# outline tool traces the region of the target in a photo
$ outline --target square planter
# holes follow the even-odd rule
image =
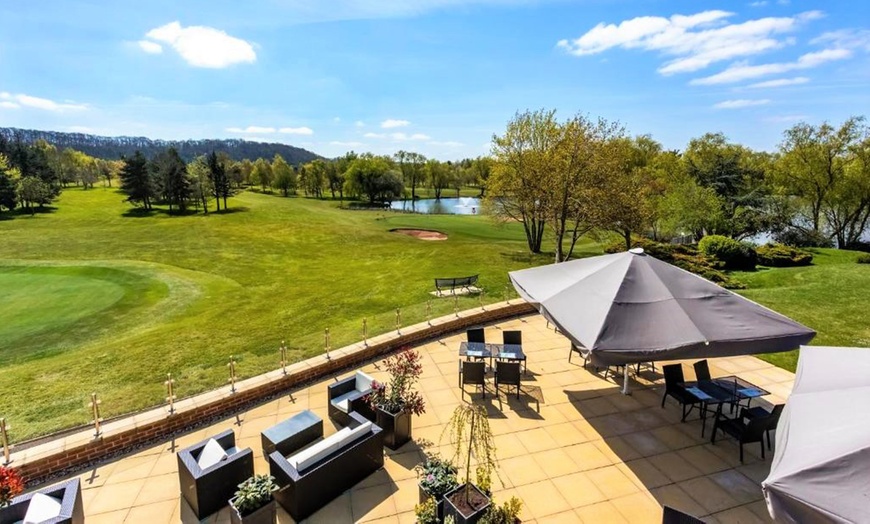
[[[443,501],[444,509],[444,518],[452,516],[457,524],[475,524],[482,518],[491,504],[491,500],[480,490],[474,485],[470,483],[472,508],[466,507],[464,500],[464,496],[465,485],[461,485],[455,489],[446,494]],[[454,497],[458,502],[454,502]]]
[[[384,445],[390,449],[395,450],[399,448],[410,440],[412,435],[412,415],[404,411],[397,414],[392,414],[378,408],[376,416],[376,424],[382,428],[384,436]]]
[[[241,516],[235,506],[232,499],[230,501],[230,520],[231,524],[275,524],[277,519],[277,510],[275,501],[272,500],[264,506],[245,516]]]

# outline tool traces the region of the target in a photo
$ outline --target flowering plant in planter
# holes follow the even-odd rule
[[[442,458],[436,454],[428,456],[425,462],[418,464],[415,468],[418,474],[420,487],[437,500],[440,500],[445,494],[458,486],[457,477],[457,469],[451,461]]]
[[[0,508],[10,505],[13,498],[22,492],[24,488],[24,483],[18,472],[14,469],[0,466]]]
[[[422,373],[421,355],[416,350],[406,349],[384,360],[383,366],[390,375],[387,383],[372,381],[372,391],[368,396],[368,402],[374,408],[378,408],[388,413],[395,414],[402,412],[415,415],[425,414],[425,402],[419,392],[413,389]]]

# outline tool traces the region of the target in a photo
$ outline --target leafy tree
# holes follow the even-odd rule
[[[152,202],[156,195],[156,186],[146,158],[137,150],[132,157],[123,159],[124,164],[121,169],[120,176],[121,190],[128,195],[127,201],[137,205],[141,205],[144,209],[148,210],[152,209]]]
[[[502,221],[519,221],[523,226],[529,249],[532,253],[540,253],[548,215],[548,193],[546,189],[548,179],[557,167],[555,151],[560,139],[558,126],[554,111],[539,110],[532,112],[517,113],[508,124],[503,136],[494,135],[492,141],[492,151],[495,162],[489,181],[486,200],[493,215]]]
[[[453,175],[452,166],[448,163],[444,163],[434,159],[428,159],[425,165],[425,172],[433,190],[436,200],[440,200],[443,190],[449,187]]]
[[[206,156],[199,156],[188,165],[187,170],[191,185],[193,197],[197,203],[197,206],[201,204],[205,213],[208,214],[209,201],[213,198],[215,193],[209,164]],[[219,200],[217,202],[218,207],[219,209]]]
[[[312,195],[318,198],[322,198],[322,191],[327,179],[327,165],[325,161],[321,159],[317,159],[307,164],[305,169],[303,178],[306,195]]]
[[[426,161],[425,156],[415,152],[408,152],[401,150],[395,154],[395,159],[398,164],[405,183],[410,185],[411,191],[412,199],[416,199],[416,187],[421,184],[425,175],[424,168]]]
[[[654,187],[650,173],[645,168],[650,157],[643,141],[633,140],[626,138],[616,138],[609,141],[607,146],[617,163],[616,168],[604,181],[599,198],[604,205],[601,221],[603,227],[620,234],[625,241],[626,249],[631,249],[631,233],[644,234],[653,224],[655,211],[654,200]]]
[[[295,192],[296,186],[296,174],[292,167],[279,155],[275,155],[271,166],[274,177],[274,186],[283,192],[283,196],[287,197],[291,191]]]
[[[18,169],[11,166],[5,154],[0,153],[0,210],[5,207],[6,209],[11,211],[15,208],[17,201],[17,186],[20,175]]]
[[[376,202],[389,203],[402,195],[403,185],[399,174],[391,169],[389,161],[383,157],[378,157],[371,155],[363,155],[352,162],[347,171],[347,183],[355,194],[367,196],[370,205]]]
[[[260,157],[255,162],[253,167],[252,176],[261,186],[263,192],[266,192],[267,187],[271,187],[273,179],[273,172],[270,163]]]
[[[343,189],[345,181],[345,173],[337,161],[331,161],[326,164],[326,173],[328,185],[333,199],[335,198],[336,191],[338,191],[341,199],[343,200]]]
[[[18,196],[26,208],[30,211],[31,215],[35,215],[35,206],[41,206],[51,200],[51,188],[40,179],[34,176],[30,176],[20,179],[18,187]]]
[[[486,186],[487,182],[492,171],[492,158],[483,156],[481,156],[471,161],[470,170],[474,178],[474,184],[480,188],[480,197],[483,198],[485,194]]]
[[[863,117],[848,118],[838,129],[826,122],[818,126],[800,123],[785,131],[784,141],[780,144],[780,155],[773,181],[781,194],[798,200],[797,214],[789,225],[794,229],[826,234],[836,238],[840,247],[844,247],[851,239],[859,239],[866,224],[865,214],[870,202],[867,198],[866,162],[867,132]]]

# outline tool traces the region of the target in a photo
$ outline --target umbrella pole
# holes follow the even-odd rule
[[[624,368],[624,381],[622,390],[622,394],[626,395],[630,395],[629,386],[629,375],[630,365],[626,364]]]

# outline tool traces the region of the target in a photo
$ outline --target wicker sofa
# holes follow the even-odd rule
[[[357,483],[384,466],[383,437],[381,428],[366,419],[358,413],[352,412],[347,415],[350,421],[347,427],[325,439],[317,435],[300,450],[294,450],[286,457],[277,451],[269,455],[270,472],[280,487],[274,497],[297,522],[308,517]]]
[[[354,412],[360,413],[365,419],[375,422],[375,411],[370,407],[365,398],[372,390],[373,378],[362,371],[356,371],[352,376],[328,385],[328,416],[343,426],[349,426],[350,422],[349,413]]]
[[[210,438],[177,452],[178,471],[181,493],[198,519],[203,519],[228,505],[228,501],[234,494],[239,484],[254,475],[254,463],[252,450],[248,448],[241,450],[235,448],[235,437],[232,428],[212,437],[224,449],[227,455],[225,459],[202,469],[198,461]]]
[[[15,497],[10,505],[0,509],[0,524],[10,524],[21,522],[28,513],[29,506],[35,495],[40,494],[53,498],[60,502],[59,514],[47,521],[53,524],[84,524],[84,517],[80,482],[78,478],[73,479]]]

